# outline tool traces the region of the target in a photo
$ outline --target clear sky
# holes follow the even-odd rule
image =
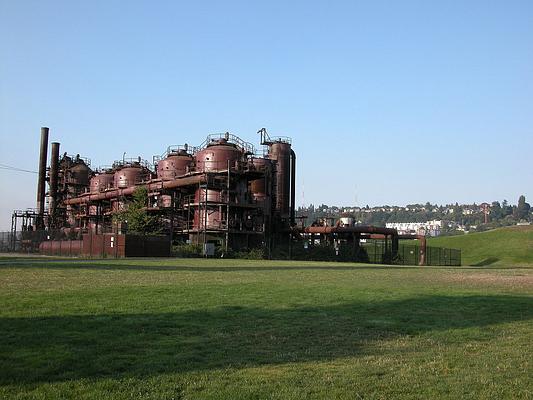
[[[265,126],[272,135],[291,136],[298,157],[297,204],[365,205],[423,203],[478,202],[507,199],[515,205],[520,194],[533,201],[533,1],[261,1],[48,1],[0,0],[0,163],[37,171],[40,126],[50,126],[50,140],[61,142],[62,150],[92,158],[93,166],[108,164],[126,154],[150,159],[171,144],[200,144],[208,133],[229,131],[257,144],[257,130]],[[0,170],[0,229],[9,229],[11,210],[35,206],[36,175]]]

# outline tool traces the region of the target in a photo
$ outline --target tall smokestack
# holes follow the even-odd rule
[[[57,196],[58,186],[59,162],[60,143],[52,142],[51,145],[51,155],[50,168],[49,183],[50,205],[50,209],[49,211],[52,222],[52,225],[55,225],[56,219]]]
[[[45,127],[41,127],[41,132],[40,156],[39,165],[38,179],[37,194],[37,211],[38,215],[37,222],[37,229],[44,229],[44,219],[45,197],[46,166],[47,162],[47,152],[48,144],[49,128]]]

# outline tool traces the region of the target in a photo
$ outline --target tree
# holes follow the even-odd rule
[[[118,221],[127,224],[127,229],[128,233],[131,233],[143,235],[155,234],[160,233],[161,226],[159,217],[150,215],[147,213],[146,208],[148,205],[148,191],[146,187],[137,187],[134,192],[132,200],[127,204],[127,208],[123,211],[117,212],[113,217]]]
[[[490,209],[490,216],[491,220],[498,220],[502,218],[503,216],[503,212],[502,207],[501,207],[499,202],[498,201],[494,201],[491,206]]]
[[[530,210],[531,207],[529,203],[527,203],[524,194],[519,197],[517,208],[516,206],[516,216],[517,220],[528,219]]]

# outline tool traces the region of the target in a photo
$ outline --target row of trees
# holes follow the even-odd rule
[[[444,220],[468,227],[473,226],[483,226],[487,228],[509,225],[522,221],[532,221],[531,208],[523,195],[519,197],[517,205],[510,205],[506,199],[502,202],[494,201],[489,208],[489,223],[485,225],[485,216],[483,208],[476,204],[468,205],[434,205],[430,203],[409,205],[405,207],[391,206],[384,206],[371,208],[367,206],[353,213],[355,218],[363,224],[382,226],[389,222],[424,222],[434,220]],[[317,219],[330,217],[335,218],[342,212],[342,208],[328,206],[323,204],[319,206],[299,207],[296,213],[300,216],[306,216],[308,225]]]

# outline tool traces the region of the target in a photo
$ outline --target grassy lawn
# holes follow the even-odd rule
[[[305,398],[382,399],[418,398],[533,399],[533,268],[489,268],[386,267],[333,263],[227,260],[54,260],[0,259],[0,398],[30,399],[108,399],[301,399]]]
[[[432,238],[428,241],[427,245],[461,249],[462,251],[462,264],[467,265],[486,266],[490,265],[503,266],[533,266],[533,225],[531,226],[516,226],[497,229],[485,232],[476,233],[472,233],[464,235]]]

